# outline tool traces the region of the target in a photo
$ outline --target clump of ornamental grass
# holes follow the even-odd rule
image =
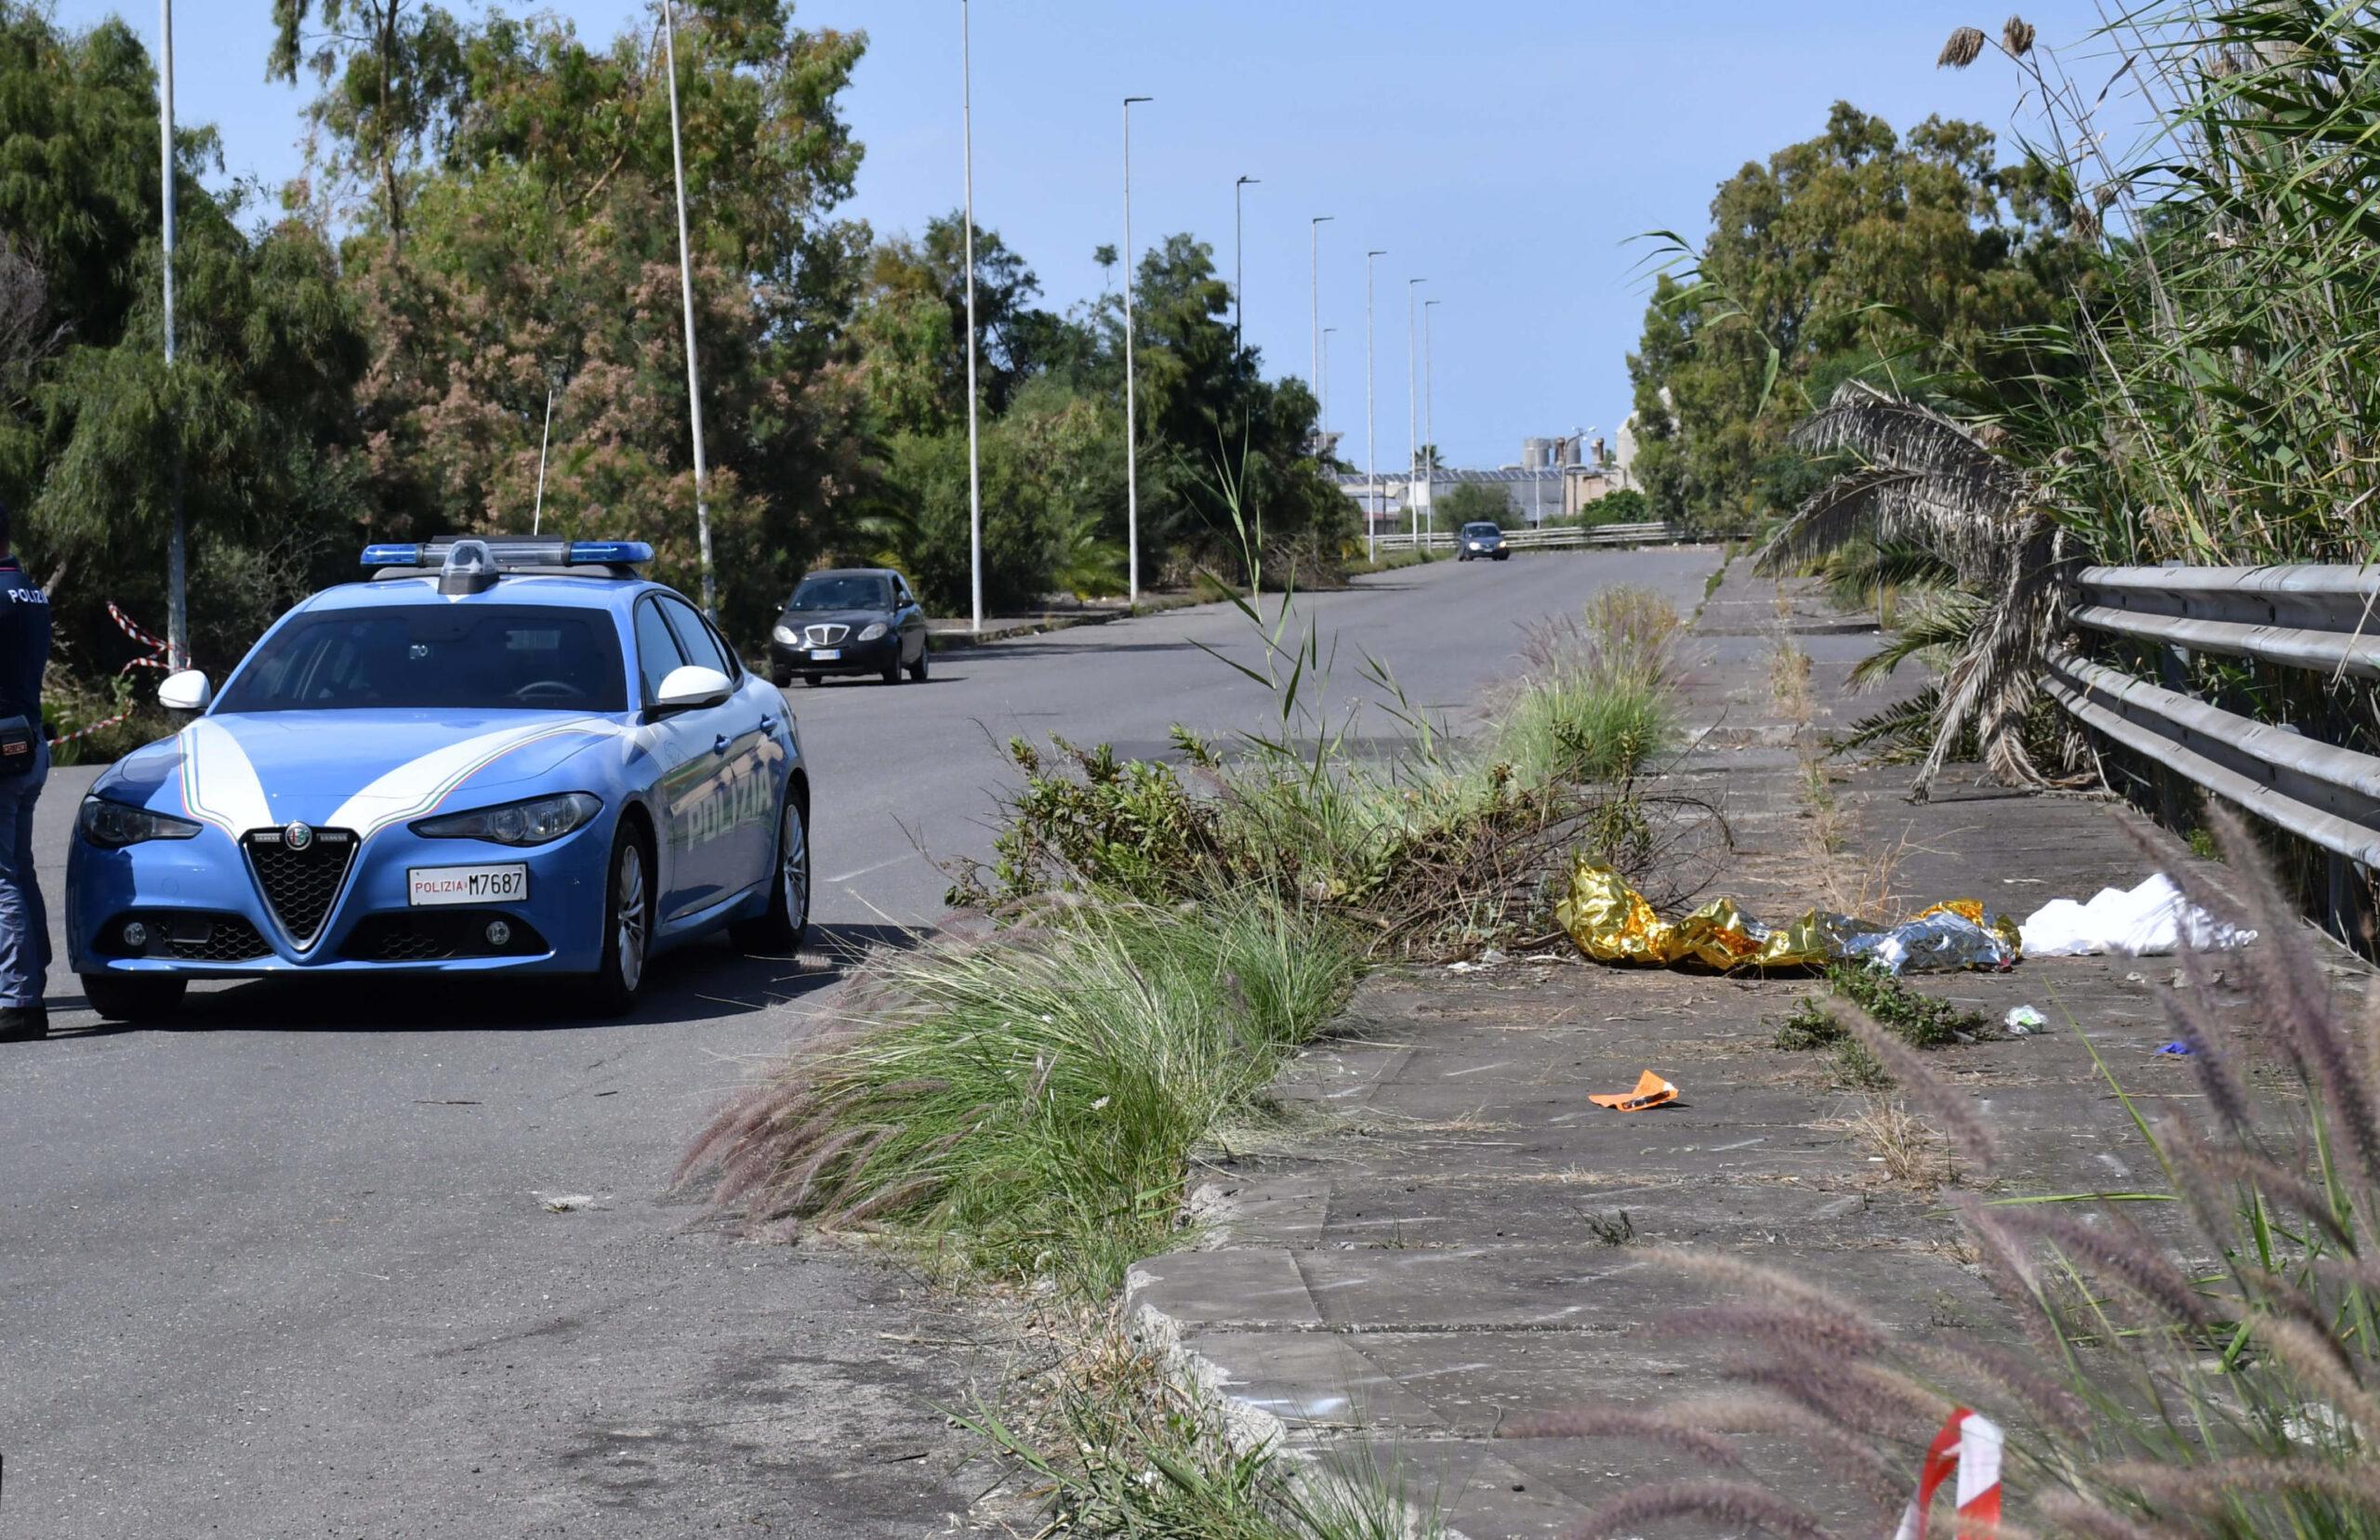
[[[1572,1532],[1580,1535],[1639,1534],[1654,1520],[1683,1515],[1780,1535],[1827,1533],[1805,1509],[1736,1476],[1735,1450],[1705,1448],[1713,1430],[1789,1439],[1874,1507],[1880,1533],[1912,1489],[1923,1448],[1953,1405],[1979,1410],[2006,1430],[2006,1533],[2128,1540],[2359,1540],[2380,1533],[2380,1010],[2345,1010],[2242,821],[2220,809],[2210,821],[2246,898],[2234,905],[2187,867],[2178,875],[2193,903],[2254,928],[2262,939],[2228,962],[2246,973],[2251,1011],[2285,1071],[2287,1095],[2257,1095],[2236,1031],[2208,1009],[2209,967],[2194,954],[2181,959],[2192,987],[2161,994],[2172,1033],[2188,1046],[2204,1116],[2150,1122],[2124,1099],[2165,1180],[2117,1203],[2095,1193],[1950,1201],[2022,1341],[2013,1347],[1952,1334],[1909,1340],[1884,1332],[1860,1309],[1798,1278],[1726,1257],[1686,1257],[1729,1302],[1686,1314],[1680,1328],[1740,1345],[1734,1387],[1633,1421],[1593,1412],[1538,1416],[1503,1432],[1636,1438],[1701,1452],[1712,1476],[1623,1493]],[[1964,1163],[1988,1170],[1993,1140],[1969,1096],[1937,1077],[1901,1038],[1846,1007],[1844,1022]]]
[[[883,1229],[919,1243],[965,1272],[1016,1279],[1051,1278],[1094,1294],[1114,1288],[1129,1262],[1165,1249],[1174,1236],[1190,1152],[1220,1126],[1266,1115],[1265,1087],[1287,1055],[1320,1032],[1352,988],[1355,964],[1342,927],[1318,913],[1258,895],[1223,896],[1169,910],[1116,902],[1059,907],[1049,925],[1025,915],[996,930],[882,956],[847,987],[839,1019],[807,1043],[776,1075],[732,1101],[687,1152],[679,1178],[714,1173],[713,1204],[735,1206],[754,1231]]]

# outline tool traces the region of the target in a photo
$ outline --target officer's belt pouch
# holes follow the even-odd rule
[[[34,725],[22,716],[0,718],[0,778],[12,777],[31,772],[36,762],[36,746],[39,741]]]

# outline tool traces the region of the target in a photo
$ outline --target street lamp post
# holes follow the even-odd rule
[[[707,502],[707,479],[685,197],[674,42],[674,0],[664,0],[665,36],[668,72],[678,232],[681,258],[681,293],[703,600],[705,613],[717,617],[717,604],[710,531]]]
[[[1243,205],[1242,191],[1246,185],[1261,185],[1260,179],[1242,175],[1235,183],[1235,352],[1243,347],[1244,299],[1242,250]]]
[[[966,275],[966,368],[968,399],[972,631],[979,634],[982,628],[984,613],[977,375],[977,341],[972,231],[972,64],[969,3],[960,0],[962,18],[962,130],[964,181],[964,257]]]
[[[1330,420],[1329,407],[1330,338],[1338,332],[1338,327],[1323,327],[1322,332],[1322,347],[1319,363],[1319,390],[1318,404],[1321,430],[1327,437]]]
[[[1367,500],[1365,508],[1368,559],[1377,559],[1377,509],[1372,503],[1380,495],[1377,477],[1375,395],[1374,309],[1374,259],[1387,252],[1378,249],[1367,251],[1366,337]]]
[[[1423,441],[1425,451],[1422,470],[1425,490],[1434,490],[1434,462],[1437,447],[1435,433],[1434,395],[1434,356],[1432,317],[1430,312],[1443,301],[1433,299],[1423,302]],[[1435,529],[1434,497],[1424,497],[1431,504],[1432,528]]]
[[[1155,99],[1147,96],[1132,96],[1123,99],[1124,244],[1124,284],[1128,487],[1128,603],[1137,606],[1139,569],[1137,530],[1137,455],[1133,318],[1133,279],[1134,257],[1130,229],[1130,107]]]
[[[165,364],[170,375],[176,356],[174,268],[176,245],[176,177],[172,0],[161,0],[160,75],[160,118],[162,151],[163,342]],[[171,520],[168,550],[168,659],[174,671],[187,668],[190,661],[186,573],[186,521],[182,493],[180,444],[177,436],[171,470]]]
[[[1409,528],[1419,549],[1420,544],[1420,506],[1413,490],[1420,473],[1419,403],[1417,389],[1417,312],[1415,290],[1427,278],[1408,278],[1408,472],[1406,483]]]
[[[1318,276],[1318,243],[1320,223],[1332,222],[1334,216],[1314,217],[1310,223],[1312,239],[1311,273],[1310,282],[1311,291],[1313,341],[1313,362],[1309,381],[1318,401],[1320,396],[1321,344],[1322,330],[1319,320]]]

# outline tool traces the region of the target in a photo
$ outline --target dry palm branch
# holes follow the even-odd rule
[[[1961,584],[1990,599],[1942,683],[1928,751],[1920,765],[1911,796],[1923,801],[1942,763],[1967,728],[1974,728],[1989,772],[2003,784],[2040,785],[2046,781],[2024,745],[2022,731],[2041,663],[2064,623],[2064,596],[2058,577],[2068,559],[2063,532],[2041,504],[2030,481],[1972,430],[1929,406],[1893,396],[1855,379],[1840,385],[1827,405],[1795,428],[1790,441],[1812,454],[1848,453],[1861,462],[1820,489],[1770,539],[1755,559],[1765,573],[1799,568],[1856,539],[1910,544],[1930,551],[1953,569]]]

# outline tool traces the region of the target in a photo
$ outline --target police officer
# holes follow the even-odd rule
[[[50,766],[40,706],[40,690],[51,643],[51,616],[46,594],[26,575],[11,550],[10,510],[0,501],[0,1040],[40,1038],[47,1033],[44,989],[51,954],[47,919],[33,864],[33,809]]]

